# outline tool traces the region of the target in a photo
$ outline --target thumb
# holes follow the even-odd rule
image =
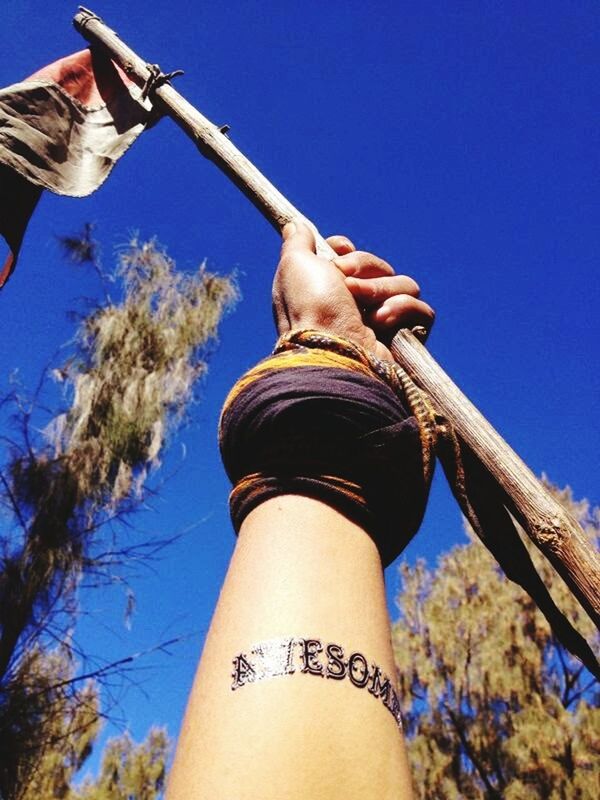
[[[299,219],[287,223],[282,230],[283,243],[281,253],[282,257],[296,254],[305,253],[314,254],[316,250],[315,236],[311,228]]]

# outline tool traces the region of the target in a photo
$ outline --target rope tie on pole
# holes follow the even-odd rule
[[[170,84],[171,80],[184,74],[184,70],[178,69],[164,74],[158,64],[146,64],[149,75],[142,89],[141,99],[152,99],[155,91],[162,86],[166,84]]]

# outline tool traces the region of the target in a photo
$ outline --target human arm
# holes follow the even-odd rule
[[[168,800],[244,798],[258,800],[321,798],[404,800],[412,797],[403,739],[394,714],[393,686],[395,673],[380,556],[374,540],[352,519],[316,497],[284,493],[260,503],[245,517],[196,676],[169,785]],[[272,295],[279,334],[294,328],[309,328],[343,336],[382,358],[391,357],[380,338],[387,339],[402,324],[423,324],[432,320],[432,311],[416,297],[419,288],[408,278],[394,276],[390,266],[370,254],[357,254],[342,237],[330,241],[339,254],[335,264],[314,256],[310,230],[299,225],[296,233],[288,227]],[[256,667],[255,644],[293,639],[294,659],[289,671],[254,680],[243,662]],[[303,670],[302,649],[310,639],[320,644],[311,645],[310,670]],[[336,645],[338,660],[345,664],[343,678],[334,677],[341,667],[329,656],[327,645]],[[361,656],[368,665],[368,674],[360,672]],[[359,674],[350,675],[351,661]]]

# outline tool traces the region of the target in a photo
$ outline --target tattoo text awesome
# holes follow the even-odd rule
[[[318,638],[297,638],[292,637],[274,639],[253,645],[246,653],[239,653],[233,660],[232,684],[231,689],[236,690],[248,684],[274,677],[296,674],[308,674],[337,681],[348,680],[357,688],[366,690],[376,698],[380,700],[392,715],[400,728],[402,727],[400,705],[397,695],[390,680],[375,663],[370,663],[362,653],[353,650],[347,657],[342,646],[334,643],[325,644]]]

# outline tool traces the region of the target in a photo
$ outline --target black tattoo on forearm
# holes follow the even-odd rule
[[[302,673],[339,681],[347,679],[357,688],[364,689],[381,701],[394,718],[398,726],[402,728],[401,712],[399,699],[390,679],[376,664],[370,663],[362,653],[353,650],[347,658],[342,646],[334,643],[324,644],[318,638],[302,638],[290,637],[269,640],[252,646],[247,652],[238,654],[233,660],[232,684],[231,689],[236,690],[248,684],[273,677]]]

